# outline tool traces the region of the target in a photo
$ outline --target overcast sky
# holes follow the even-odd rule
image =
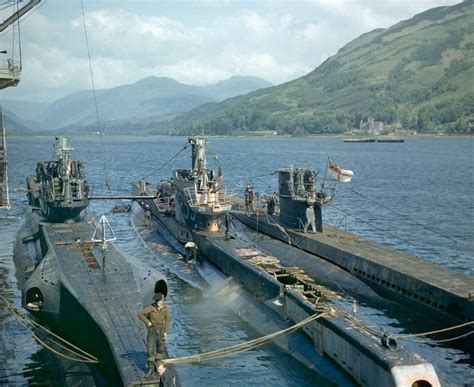
[[[98,89],[131,83],[150,75],[171,77],[183,83],[199,85],[212,83],[237,75],[250,75],[260,77],[276,84],[292,80],[308,73],[348,42],[362,34],[377,28],[385,28],[430,8],[455,4],[461,0],[266,0],[228,1],[208,0],[167,1],[153,0],[83,0],[95,84]],[[40,6],[21,22],[22,57],[23,69],[21,82],[17,87],[0,90],[0,98],[50,102],[71,92],[91,88],[91,82],[80,0],[43,0]],[[7,48],[10,54],[0,56],[0,61],[12,55],[13,30],[0,36],[0,50]],[[8,0],[0,0],[0,10],[3,19],[10,10]]]

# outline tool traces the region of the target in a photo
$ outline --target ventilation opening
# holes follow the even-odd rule
[[[28,289],[25,296],[25,307],[30,310],[33,311],[40,311],[42,308],[44,302],[44,298],[42,293],[39,288],[35,287]]]
[[[414,382],[411,387],[432,387],[432,384],[427,381],[423,380],[419,380],[415,382]]]
[[[162,293],[166,298],[168,291],[168,289],[166,281],[162,279],[161,279],[155,283],[154,289],[154,293]]]

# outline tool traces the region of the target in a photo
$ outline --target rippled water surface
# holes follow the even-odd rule
[[[474,213],[472,196],[474,191],[474,140],[467,138],[442,138],[408,139],[404,144],[376,143],[349,144],[335,138],[212,138],[208,156],[217,158],[224,171],[226,186],[242,194],[244,185],[250,182],[261,192],[272,193],[277,185],[274,169],[291,165],[321,169],[321,178],[328,155],[345,168],[354,170],[355,176],[351,183],[340,185],[334,203],[324,209],[325,220],[335,225],[340,224],[357,233],[470,275],[474,275]],[[165,264],[156,261],[155,256],[139,238],[128,214],[111,214],[112,202],[98,202],[91,205],[96,216],[106,213],[119,239],[117,245],[135,259],[165,272],[171,285],[169,301],[174,318],[168,346],[171,355],[176,356],[227,346],[258,337],[258,333],[233,311],[206,298],[198,291],[174,275]],[[169,177],[171,169],[189,167],[190,159],[188,151],[169,162],[185,144],[186,138],[104,138],[102,142],[95,138],[72,139],[75,157],[86,161],[86,174],[95,194],[105,194],[104,180],[111,179],[113,194],[129,194],[132,181],[143,177],[152,182]],[[325,385],[323,380],[274,346],[269,345],[247,353],[198,365],[181,366],[177,370],[183,385],[277,385],[294,386]],[[2,304],[0,308],[1,327],[0,340],[0,384],[66,384],[93,374],[95,370],[64,363],[37,345],[29,335],[8,313]],[[15,189],[25,187],[25,177],[35,171],[36,161],[52,159],[54,138],[8,139],[10,185],[13,209],[0,212],[0,287],[18,307],[21,303],[21,295],[16,286],[15,271],[11,258],[16,232],[26,208],[26,193]],[[460,385],[474,380],[472,361],[466,353],[456,349],[428,342],[423,344],[408,343],[410,347],[434,364],[444,385]],[[403,332],[397,321],[385,316],[384,312],[367,308],[366,312],[378,324]],[[172,257],[175,253],[162,241],[164,253]]]

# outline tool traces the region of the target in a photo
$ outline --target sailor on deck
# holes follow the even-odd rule
[[[148,205],[146,205],[146,209],[144,217],[145,222],[145,226],[149,229],[150,229],[151,225],[152,214],[150,209]]]
[[[146,377],[150,377],[153,373],[155,361],[161,360],[164,352],[164,341],[167,335],[169,324],[169,311],[164,302],[164,297],[162,293],[158,293],[153,296],[154,303],[146,307],[140,312],[138,316],[146,325],[148,330],[147,337],[147,351],[148,355],[147,359],[148,371]]]
[[[253,186],[249,185],[247,185],[244,196],[245,202],[245,206],[247,211],[253,210],[254,193],[254,189]]]
[[[306,210],[306,222],[304,226],[304,232],[306,233],[309,226],[310,224],[313,232],[314,233],[316,233],[315,214],[314,208],[312,204],[309,204]]]

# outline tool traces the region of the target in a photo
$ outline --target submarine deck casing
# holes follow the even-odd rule
[[[378,339],[368,334],[349,327],[343,317],[339,318],[323,317],[307,325],[304,330],[313,342],[316,350],[330,358],[341,367],[358,383],[364,385],[404,386],[421,380],[429,382],[431,386],[439,386],[439,381],[432,365],[400,346],[395,352],[383,347]],[[172,214],[165,214],[159,210],[158,199],[145,199],[138,202],[145,209],[151,211],[153,218],[160,222],[171,234],[183,244],[187,241],[194,241],[202,254],[226,274],[235,278],[251,293],[268,306],[276,298],[285,299],[284,308],[274,310],[286,321],[298,322],[316,313],[315,307],[297,292],[293,290],[289,290],[273,276],[250,264],[235,253],[235,248],[245,248],[247,244],[236,239],[226,240],[223,234],[192,230],[185,225],[176,221]]]
[[[393,351],[382,346],[376,337],[352,324],[343,315],[322,317],[306,325],[303,329],[313,342],[316,350],[320,353],[330,358],[345,370],[358,384],[367,385],[401,386],[410,385],[418,381],[416,377],[420,375],[433,386],[440,384],[431,364],[421,360],[419,356],[407,351],[405,347],[400,347]],[[296,287],[288,286],[279,281],[276,276],[250,263],[239,255],[236,251],[247,248],[248,244],[237,239],[225,239],[223,235],[218,236],[200,232],[195,232],[194,241],[199,247],[200,253],[203,254],[227,274],[239,280],[247,289],[264,302],[276,299],[284,300],[282,308],[274,308],[284,320],[298,322],[318,312],[313,303],[314,299],[304,297],[301,291]]]
[[[324,224],[323,232],[311,233],[305,233],[296,229],[283,229],[278,226],[278,216],[265,214],[251,213],[237,210],[232,212],[235,217],[248,226],[260,232],[286,242],[291,238],[291,243],[308,252],[323,258],[343,268],[352,274],[375,288],[383,294],[407,305],[413,308],[422,308],[431,318],[445,325],[452,325],[474,320],[474,301],[470,296],[474,288],[474,279],[462,273],[435,264],[423,259],[357,236],[326,224]]]
[[[261,302],[262,308],[274,309],[284,321],[296,323],[308,317],[320,317],[308,324],[306,332],[316,349],[341,367],[359,384],[393,386],[415,386],[420,385],[439,386],[439,380],[431,364],[402,346],[396,348],[395,343],[389,339],[383,340],[383,335],[370,329],[362,323],[348,318],[348,313],[341,305],[333,303],[316,288],[317,277],[310,282],[300,277],[294,276],[273,257],[274,264],[260,265],[246,240],[240,238],[238,232],[231,235],[229,212],[232,208],[232,196],[223,188],[223,172],[219,166],[217,173],[207,167],[205,152],[206,139],[201,137],[190,137],[186,146],[192,145],[192,170],[175,170],[169,183],[161,182],[155,189],[143,180],[133,183],[136,194],[144,197],[137,200],[146,209],[145,218],[149,223],[154,216],[187,249],[186,258],[195,258],[197,252],[219,268],[222,272],[238,281]],[[294,184],[297,193],[314,188],[315,174],[298,169]],[[249,185],[246,190],[246,204],[251,205],[254,190]],[[285,178],[294,178],[293,170],[284,170]],[[299,348],[294,347],[288,353],[298,353]],[[148,196],[157,192],[157,198],[153,199]],[[287,182],[282,181],[284,189]],[[284,310],[277,307],[285,305]],[[202,216],[198,222],[198,214]]]
[[[144,380],[146,353],[144,325],[137,319],[137,314],[143,306],[151,302],[154,292],[159,291],[166,294],[167,288],[166,282],[160,273],[134,267],[112,244],[108,243],[104,263],[101,244],[90,241],[96,223],[87,209],[83,220],[60,223],[51,223],[34,210],[27,214],[19,231],[14,253],[17,275],[22,293],[22,303],[30,312],[49,323],[68,340],[95,356],[99,359],[99,366],[111,383],[118,385],[130,385]],[[172,377],[170,372],[164,373],[168,379]]]

